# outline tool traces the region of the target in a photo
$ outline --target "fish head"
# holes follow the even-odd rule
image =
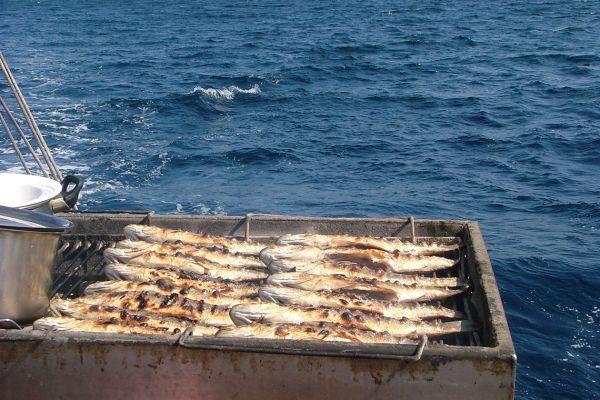
[[[281,286],[293,286],[304,283],[314,278],[316,276],[308,274],[297,272],[287,272],[285,273],[278,273],[270,275],[267,279],[267,283],[272,285]]]
[[[264,248],[259,254],[259,258],[267,265],[274,261],[285,260],[310,261],[318,259],[321,254],[319,249],[300,246],[286,245],[284,246],[272,246]]]
[[[289,304],[290,300],[295,296],[298,296],[298,293],[302,294],[302,291],[295,289],[288,288],[284,287],[274,286],[263,286],[259,291],[259,296],[263,301],[270,302],[277,304]]]
[[[240,304],[232,307],[229,314],[232,321],[238,326],[243,325],[247,325],[253,322],[258,322],[263,321],[268,314],[274,312],[279,312],[281,308],[277,305],[273,303],[247,303],[245,304]]]
[[[146,240],[151,234],[152,227],[146,225],[133,224],[127,225],[124,229],[124,233],[127,239],[135,241]]]
[[[292,264],[291,264],[285,260],[277,260],[270,262],[268,265],[268,269],[270,273],[274,274],[276,273],[293,272],[296,270],[296,266]]]

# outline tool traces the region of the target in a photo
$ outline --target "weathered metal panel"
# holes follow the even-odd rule
[[[28,399],[50,397],[60,399],[141,398],[156,399],[177,398],[230,399],[356,399],[374,398],[381,399],[482,399],[509,399],[513,384],[511,371],[515,368],[511,359],[498,359],[443,356],[426,356],[418,361],[411,361],[281,354],[216,350],[187,349],[166,344],[115,343],[100,343],[48,339],[35,342],[0,342],[0,394],[2,399]]]

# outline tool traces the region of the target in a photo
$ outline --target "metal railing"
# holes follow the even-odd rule
[[[10,69],[2,53],[0,51],[0,67],[17,104],[28,127],[30,132],[30,136],[37,147],[37,151],[32,144],[32,142],[19,124],[18,119],[9,108],[7,103],[0,95],[0,125],[6,134],[26,173],[32,175],[32,169],[29,165],[23,151],[28,152],[39,169],[42,175],[61,182],[63,177],[38,126],[28,105],[24,98]],[[10,125],[15,129],[19,136],[14,135]]]

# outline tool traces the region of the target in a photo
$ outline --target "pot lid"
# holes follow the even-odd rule
[[[0,173],[0,187],[2,190],[0,193],[0,205],[12,207],[28,207],[45,202],[57,196],[61,191],[62,187],[60,183],[52,179],[33,175],[9,173]]]
[[[0,206],[0,229],[4,229],[41,232],[62,232],[72,227],[73,223],[65,219],[55,217],[50,215],[23,209],[14,208],[10,207]]]

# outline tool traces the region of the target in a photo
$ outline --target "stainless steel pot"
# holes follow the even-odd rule
[[[34,319],[44,315],[49,305],[49,297],[52,280],[52,270],[55,261],[57,246],[62,232],[72,227],[72,222],[45,214],[21,209],[0,206],[0,319],[8,319],[16,321],[25,321]]]
[[[0,205],[27,209],[47,213],[49,214],[69,209],[74,207],[77,201],[84,182],[82,178],[72,175],[66,176],[61,183],[49,178],[39,176],[23,174],[0,173]]]

